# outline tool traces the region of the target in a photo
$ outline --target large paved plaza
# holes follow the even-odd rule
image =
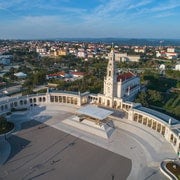
[[[159,165],[162,160],[166,158],[174,158],[175,154],[171,146],[160,134],[154,133],[153,130],[122,118],[114,121],[116,129],[108,140],[79,130],[62,123],[62,121],[72,116],[78,108],[71,106],[62,106],[50,105],[52,106],[40,107],[33,107],[27,114],[27,119],[33,119],[25,123],[26,119],[17,114],[13,116],[16,122],[16,127],[18,130],[9,140],[11,147],[11,153],[5,164],[0,167],[0,179],[41,179],[84,180],[96,180],[127,179],[131,180],[148,179],[157,179],[161,180],[166,179],[161,173],[159,169]]]
[[[22,125],[23,129],[15,135],[13,135],[9,140],[12,147],[10,156],[6,163],[0,168],[0,179],[12,179],[10,180],[19,179],[44,179],[60,180],[58,179],[67,180],[93,180],[99,180],[97,179],[108,180],[113,176],[119,179],[126,179],[130,172],[131,168],[131,160],[119,155],[94,145],[86,142],[78,138],[71,135],[58,130],[46,125],[41,124],[36,121],[30,121]]]

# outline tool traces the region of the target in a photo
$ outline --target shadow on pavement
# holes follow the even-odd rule
[[[30,110],[31,112],[32,110],[33,115],[37,115],[41,113],[42,111],[46,110],[46,106],[39,106],[37,105],[33,107],[31,105]]]
[[[11,148],[11,152],[6,162],[4,163],[7,163],[11,159],[17,154],[30,144],[30,141],[27,140],[23,138],[13,135],[8,139],[9,144],[10,142]]]
[[[21,128],[22,130],[32,128],[32,127],[41,125],[42,127],[42,125],[45,126],[47,126],[38,121],[32,120],[31,121],[25,122],[21,124]],[[39,127],[38,126],[38,128],[39,128]]]

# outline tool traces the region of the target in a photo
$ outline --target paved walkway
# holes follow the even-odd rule
[[[133,166],[129,179],[133,179],[133,177],[137,177],[137,179],[141,179],[143,176],[143,179],[160,179],[164,177],[159,172],[159,166],[161,162],[164,158],[169,157],[174,158],[176,155],[173,149],[169,143],[162,136],[151,129],[140,124],[138,124],[134,122],[129,121],[126,119],[122,119],[118,121],[114,121],[116,128],[117,126],[117,132],[115,133],[120,133],[126,135],[124,136],[129,136],[127,140],[133,140],[134,145],[131,144],[130,150],[126,149],[125,151],[121,151],[121,155],[125,155],[124,156],[128,155],[132,160]],[[137,149],[136,151],[137,145],[140,149],[140,151]],[[116,139],[117,138],[119,137],[114,134]]]

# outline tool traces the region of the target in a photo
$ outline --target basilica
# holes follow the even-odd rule
[[[122,74],[118,74],[115,62],[115,53],[113,48],[112,48],[110,53],[109,54],[109,61],[108,63],[106,76],[104,79],[104,93],[102,94],[98,94],[98,103],[109,107],[116,107],[123,103],[121,102],[123,101],[129,101],[133,100],[137,93],[139,92],[140,88],[140,78],[131,72],[127,72]]]

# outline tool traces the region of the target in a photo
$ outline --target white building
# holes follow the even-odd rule
[[[177,59],[178,55],[178,53],[172,52],[167,52],[165,53],[168,60],[169,59]]]
[[[158,51],[156,51],[156,57],[158,57],[156,58],[161,57],[161,53]]]
[[[41,54],[42,53],[46,53],[46,49],[44,48],[42,48],[36,47],[36,52]]]
[[[127,55],[127,53],[115,53],[115,61],[126,62],[139,62],[140,58],[140,56],[138,55]]]
[[[78,51],[77,56],[81,58],[86,58],[87,55],[85,51]]]
[[[180,71],[180,64],[178,64],[175,66],[175,70]]]
[[[175,52],[175,48],[171,47],[168,47],[167,50],[168,53],[174,53]]]
[[[27,74],[26,74],[22,72],[17,72],[19,73],[15,73],[14,76],[16,76],[18,78],[22,79],[27,77]]]
[[[128,55],[127,57],[127,61],[130,62],[139,62],[140,58],[140,56],[138,55]]]
[[[145,53],[145,48],[143,47],[138,47],[134,49],[134,52],[139,53]]]

